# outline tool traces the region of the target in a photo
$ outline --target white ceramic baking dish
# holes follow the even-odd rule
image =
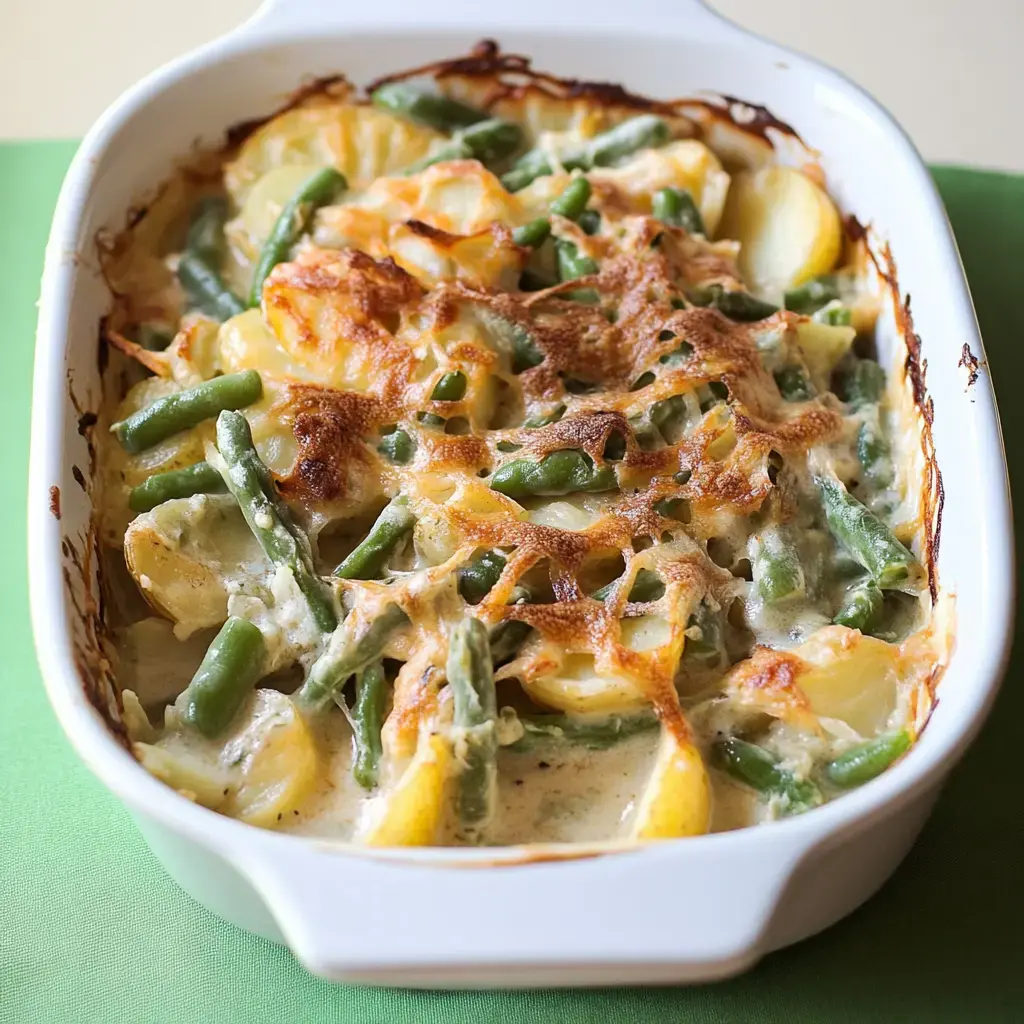
[[[236,924],[287,943],[310,970],[332,979],[421,986],[600,984],[707,980],[745,969],[766,952],[808,936],[850,912],[882,885],[914,841],[953,765],[978,730],[996,692],[1008,648],[1014,599],[1011,512],[998,420],[980,338],[953,239],[933,183],[909,140],[881,107],[836,72],[744,32],[692,0],[590,0],[584,20],[575,6],[527,0],[500,6],[465,0],[429,5],[410,0],[379,0],[372,4],[280,0],[266,5],[244,27],[153,74],[122,97],[89,132],[64,182],[47,251],[37,345],[29,502],[32,617],[43,676],[59,720],[86,763],[127,806],[165,869],[198,901]],[[379,856],[258,830],[194,805],[148,775],[117,740],[97,634],[101,611],[91,599],[88,411],[98,401],[97,323],[110,301],[95,261],[95,233],[122,227],[130,205],[160,182],[197,141],[213,144],[228,125],[268,113],[305,77],[341,70],[361,84],[384,72],[466,52],[482,35],[498,38],[506,50],[533,55],[536,66],[580,79],[620,81],[645,94],[668,98],[710,90],[764,104],[818,149],[834,196],[893,245],[903,291],[912,293],[934,412],[933,439],[946,490],[938,574],[942,592],[955,594],[957,642],[931,722],[909,756],[882,777],[818,811],[768,826],[574,859],[527,856],[521,851],[426,850]],[[881,326],[882,360],[898,366],[905,354],[890,309]],[[968,352],[981,361],[976,382],[968,383]]]

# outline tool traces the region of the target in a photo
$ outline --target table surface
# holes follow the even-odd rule
[[[928,160],[1024,171],[1024,134],[1017,129],[1021,88],[1019,46],[1024,34],[1024,4],[1019,0],[931,0],[927,5],[913,0],[860,0],[855,4],[793,0],[708,0],[709,4],[733,20],[779,42],[814,55],[846,72],[884,102],[907,128]],[[120,92],[152,68],[236,26],[258,6],[257,0],[174,0],[172,17],[157,17],[158,5],[134,0],[6,0],[0,40],[0,139],[78,137]],[[666,17],[681,17],[676,0],[663,0]]]
[[[225,925],[190,900],[163,874],[122,808],[76,759],[46,702],[31,644],[26,592],[24,533],[30,383],[36,296],[47,228],[59,183],[74,147],[68,142],[0,146],[0,307],[5,311],[5,367],[0,382],[0,430],[9,480],[0,555],[10,574],[0,593],[0,909],[0,1024],[231,1024],[346,1022],[354,1024],[482,1024],[515,1020],[572,1024],[599,1020],[661,1022],[909,1022],[1019,1021],[1024,1000],[1024,887],[1021,883],[1020,751],[1024,748],[1024,666],[1015,658],[990,723],[953,777],[922,837],[894,878],[867,905],[830,931],[770,957],[749,974],[711,987],[518,993],[412,993],[331,985],[307,975],[286,950]],[[940,168],[937,175],[961,245],[999,390],[1014,483],[1024,487],[1024,405],[1011,389],[1024,373],[1018,298],[1024,255],[1024,179]]]

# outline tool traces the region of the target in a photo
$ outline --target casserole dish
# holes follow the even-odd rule
[[[182,885],[211,909],[252,930],[284,939],[309,968],[328,977],[406,984],[535,984],[705,980],[742,969],[766,951],[813,933],[855,907],[884,881],[916,836],[954,759],[977,729],[998,682],[1012,608],[1009,503],[993,399],[955,250],[930,181],[908,142],[873,104],[833,73],[748,37],[693,5],[653,34],[627,27],[625,14],[602,9],[602,26],[579,34],[569,18],[532,34],[525,25],[542,23],[539,4],[459,32],[459,9],[448,9],[416,33],[362,25],[356,12],[293,4],[266,8],[243,30],[143,82],[95,127],[68,175],[48,251],[38,351],[31,490],[33,614],[44,674],[61,721],[89,764],[129,806],[158,856]],[[92,256],[95,232],[124,224],[126,198],[146,195],[194,140],[214,144],[226,126],[269,111],[302,77],[343,69],[360,83],[386,68],[464,51],[482,29],[500,36],[507,49],[531,53],[539,64],[582,78],[615,77],[648,94],[670,96],[710,89],[763,102],[821,148],[831,189],[843,208],[871,219],[878,238],[892,243],[902,278],[877,248],[890,292],[879,335],[883,363],[906,367],[946,482],[925,462],[933,538],[942,522],[954,542],[941,547],[935,576],[943,597],[956,596],[958,642],[931,723],[910,755],[882,778],[814,814],[768,827],[586,857],[553,856],[542,850],[434,850],[359,856],[345,848],[256,831],[193,806],[144,774],[112,736],[119,718],[101,643],[104,610],[96,598],[89,500],[90,428],[100,395],[94,330],[110,299]],[[489,906],[485,928],[454,928],[452,907]],[[530,895],[556,897],[562,912],[538,931]],[[917,330],[933,365],[927,393]],[[914,289],[916,325],[912,325],[900,288]],[[611,886],[630,891],[629,901],[597,898]],[[401,4],[384,12],[397,20]],[[756,121],[768,113],[746,108]]]

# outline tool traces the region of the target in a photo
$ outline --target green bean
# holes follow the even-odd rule
[[[838,281],[835,275],[827,274],[809,280],[797,287],[786,291],[784,295],[784,305],[786,309],[805,315],[809,315],[831,302],[840,299]]]
[[[226,200],[219,198],[206,198],[195,206],[187,237],[185,250],[178,261],[177,275],[190,303],[202,311],[223,321],[244,312],[246,306],[230,291],[218,271],[225,250],[224,229],[228,213]]]
[[[437,382],[430,397],[434,401],[459,401],[464,397],[467,386],[467,379],[463,371],[447,371]]]
[[[712,763],[743,783],[766,795],[781,798],[783,814],[801,813],[822,803],[822,796],[816,785],[810,780],[800,780],[787,770],[781,767],[776,758],[761,747],[736,738],[730,738],[714,744],[712,748]]]
[[[597,273],[599,269],[597,262],[590,257],[580,253],[576,244],[566,239],[557,239],[555,243],[556,261],[560,281],[568,281]],[[564,298],[574,301],[592,304],[600,300],[600,294],[593,288],[582,288],[563,293]]]
[[[367,580],[379,578],[385,559],[413,528],[416,519],[408,507],[408,499],[401,495],[392,499],[379,516],[363,540],[334,570],[334,575],[339,578],[353,580]]]
[[[805,592],[804,573],[795,546],[777,529],[769,529],[761,533],[753,562],[753,577],[762,600],[769,605],[789,598],[802,596]]]
[[[879,775],[908,750],[912,741],[906,730],[885,734],[850,748],[827,764],[823,773],[834,785],[844,788],[858,786],[869,781]]]
[[[722,648],[720,616],[712,610],[706,601],[702,601],[698,606],[695,613],[690,616],[687,623],[687,630],[697,628],[701,632],[699,637],[686,636],[683,657],[707,664],[717,664],[721,659]]]
[[[363,624],[361,629],[351,626],[352,616],[334,631],[325,650],[312,666],[306,679],[295,698],[297,703],[308,712],[321,711],[329,704],[351,676],[380,659],[384,649],[395,630],[408,623],[408,617],[397,604],[389,604],[375,619]]]
[[[620,461],[625,457],[626,449],[626,440],[622,433],[618,431],[613,431],[609,435],[602,453],[602,458],[606,461]]]
[[[485,306],[479,305],[476,308],[477,317],[499,351],[506,353],[509,358],[512,372],[517,375],[540,364],[545,359],[528,328],[517,322],[509,319]]]
[[[669,140],[671,132],[665,121],[653,115],[641,115],[622,123],[595,137],[583,145],[560,155],[558,161],[565,170],[587,170],[600,166],[607,166],[643,148],[661,146]],[[525,187],[538,177],[553,174],[553,168],[550,157],[543,150],[535,149],[523,155],[508,173],[502,176],[502,181],[508,191],[515,192]]]
[[[550,212],[575,221],[584,211],[591,194],[591,186],[585,178],[579,177],[574,179],[550,205]],[[513,233],[513,240],[517,245],[535,248],[544,242],[550,234],[551,227],[549,218],[538,218],[518,228]]]
[[[864,584],[852,587],[847,593],[839,610],[833,619],[833,623],[867,633],[871,625],[877,618],[883,604],[883,595],[881,590],[871,581]]]
[[[589,166],[594,167],[608,166],[629,155],[642,149],[660,147],[669,141],[671,133],[668,124],[657,116],[647,114],[632,118],[594,137],[588,144]]]
[[[484,826],[493,814],[497,793],[497,770],[496,695],[492,661],[487,630],[483,623],[474,618],[467,618],[454,627],[450,636],[446,672],[453,699],[453,724],[460,733],[458,746],[462,765],[459,777],[458,813],[463,825],[474,833]]]
[[[226,464],[221,471],[225,482],[238,503],[248,525],[269,559],[276,566],[290,569],[297,585],[308,603],[316,625],[323,632],[333,631],[338,623],[332,596],[314,571],[308,541],[292,521],[289,511],[278,496],[269,472],[257,454],[247,419],[236,411],[223,411],[218,418],[216,435],[218,451]]]
[[[857,448],[858,458],[865,472],[865,476],[877,487],[887,487],[892,483],[893,470],[890,445],[881,430],[876,417],[863,421],[859,429],[857,439]]]
[[[402,428],[398,427],[384,434],[377,450],[392,462],[404,465],[411,461],[415,452],[416,444],[412,437]]]
[[[263,392],[261,376],[254,370],[247,370],[238,373],[217,377],[190,388],[163,397],[112,426],[112,430],[125,450],[133,454],[153,447],[176,433],[192,428],[226,410],[237,410],[250,405],[259,400]]]
[[[577,246],[572,242],[565,239],[558,239],[555,246],[560,281],[568,281],[598,273],[598,264],[590,257],[580,253]]]
[[[857,499],[836,479],[820,477],[815,480],[821,494],[828,527],[839,543],[866,568],[876,584],[884,590],[913,582],[912,577],[919,575],[920,567],[912,554],[870,510]]]
[[[370,96],[375,106],[445,133],[450,133],[487,119],[487,114],[471,106],[433,91],[423,86],[408,82],[389,82],[378,87]]]
[[[690,504],[685,498],[663,498],[654,503],[653,507],[656,512],[663,517],[685,523],[690,522]]]
[[[505,748],[511,752],[522,753],[531,751],[538,747],[560,742],[570,743],[591,750],[603,750],[634,736],[658,728],[659,720],[653,712],[644,712],[633,715],[583,716],[560,714],[542,714],[518,717],[524,731],[520,738]]]
[[[852,369],[844,375],[841,384],[842,398],[856,409],[866,405],[877,404],[885,391],[885,372],[876,361],[868,359],[859,359]]]
[[[627,598],[628,602],[643,603],[657,601],[664,595],[665,585],[656,573],[645,568],[641,568],[638,572]],[[613,580],[600,588],[590,596],[595,600],[604,602],[611,593],[618,581]]]
[[[852,322],[852,310],[848,307],[834,302],[828,304],[815,312],[812,316],[813,321],[833,326],[850,326]]]
[[[577,222],[582,230],[589,236],[595,235],[600,230],[601,222],[601,216],[598,210],[591,209],[586,209],[577,217]]]
[[[641,449],[645,451],[655,450],[664,444],[664,439],[657,429],[650,422],[648,414],[639,414],[628,419],[628,423],[634,434],[634,438]]]
[[[417,173],[437,163],[462,159],[475,159],[486,165],[508,156],[520,143],[522,131],[518,125],[501,119],[489,119],[475,123],[457,132],[449,143],[406,169],[405,175]]]
[[[806,401],[812,397],[811,386],[802,367],[792,364],[780,368],[774,372],[774,378],[782,398],[787,402]]]
[[[672,187],[667,187],[656,192],[652,198],[652,217],[672,226],[683,228],[690,234],[706,234],[704,223],[699,209],[690,192],[686,190]]]
[[[355,751],[352,770],[354,779],[363,788],[369,790],[375,788],[378,782],[380,760],[382,756],[382,729],[387,698],[387,686],[382,664],[378,661],[366,667],[356,678],[355,700],[351,713]]]
[[[329,204],[348,187],[345,177],[334,168],[325,168],[311,175],[299,188],[282,209],[268,237],[262,247],[253,278],[249,298],[250,307],[260,306],[265,280],[276,265],[287,260],[291,249],[308,228],[314,213],[318,208]]]
[[[132,489],[129,495],[129,508],[136,513],[144,513],[167,501],[178,498],[183,498],[202,493],[223,493],[227,489],[219,472],[204,461],[188,467],[154,475]]]
[[[226,730],[263,673],[266,660],[266,646],[260,629],[250,621],[234,616],[227,619],[208,649],[200,665],[180,700],[183,707],[182,718],[211,740]]]
[[[592,194],[592,189],[588,180],[581,176],[573,179],[570,183],[550,205],[550,212],[575,222],[583,214]]]
[[[532,495],[553,496],[585,491],[593,492],[611,490],[617,488],[617,479],[614,471],[609,465],[599,466],[584,452],[574,449],[567,449],[551,453],[538,462],[528,459],[520,459],[507,462],[498,468],[491,478],[491,488],[514,498]]]
[[[527,418],[523,424],[524,429],[536,429],[559,421],[567,410],[565,405],[559,404],[555,409],[548,413]]]
[[[508,619],[497,624],[490,632],[490,646],[492,658],[495,665],[500,665],[511,659],[516,655],[533,629],[528,623],[520,620]]]
[[[683,436],[689,417],[685,396],[677,395],[655,402],[648,411],[648,415],[651,422],[658,430],[667,443],[675,443]]]
[[[758,299],[744,291],[726,291],[721,284],[714,284],[702,288],[694,289],[687,297],[696,306],[715,308],[728,318],[740,322],[753,322],[762,320],[778,312],[778,307]]]
[[[474,605],[480,602],[498,582],[506,564],[506,559],[499,551],[489,550],[483,552],[467,565],[460,568],[457,572],[458,588],[460,593],[467,602]]]
[[[694,350],[692,345],[686,341],[682,341],[676,349],[664,354],[659,357],[659,363],[672,367],[676,367],[682,365],[688,361],[693,354]],[[673,332],[665,331],[663,335],[674,337]]]
[[[549,236],[551,232],[550,221],[546,218],[537,218],[513,230],[513,242],[517,245],[529,248],[535,248],[541,245]]]
[[[535,292],[552,287],[558,283],[554,277],[549,276],[546,272],[533,267],[526,267],[520,275],[519,290],[525,292]]]
[[[728,401],[729,393],[727,385],[721,381],[712,381],[698,388],[697,394],[700,401],[700,411],[704,413],[714,406]]]

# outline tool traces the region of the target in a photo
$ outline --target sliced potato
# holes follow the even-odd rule
[[[156,744],[138,743],[133,744],[133,752],[144,768],[167,785],[203,806],[213,810],[222,809],[228,797],[232,783],[231,774],[218,766],[215,760],[204,746],[193,747],[173,734]]]
[[[176,624],[175,633],[182,640],[196,630],[221,624],[226,618],[229,585],[239,588],[255,579],[269,580],[272,567],[246,524],[236,503],[228,496],[199,495],[186,499],[175,499],[139,516],[131,523],[124,537],[125,557],[129,570],[148,601]]]
[[[768,166],[755,171],[744,171],[735,176],[730,187],[718,233],[723,237],[738,240],[741,244],[739,267],[745,281],[752,290],[771,299],[779,299],[784,290],[832,269],[840,253],[843,232],[838,212],[826,193],[807,176],[792,167]]]
[[[168,715],[169,727],[155,744],[135,743],[134,750],[141,763],[158,778],[204,805],[261,827],[272,827],[286,815],[292,815],[311,792],[317,777],[317,752],[311,731],[289,697],[274,690],[259,689],[250,697],[228,737],[209,740],[180,723],[172,708]]]
[[[798,675],[798,685],[816,715],[844,721],[863,736],[871,736],[884,729],[896,705],[900,678],[897,648],[880,640],[840,626],[831,626],[818,631],[795,652],[809,668]]]
[[[824,391],[828,390],[829,380],[834,367],[850,348],[856,335],[856,329],[851,326],[833,326],[808,320],[797,324],[795,329],[797,342],[816,388]]]
[[[444,281],[460,280],[473,288],[507,290],[514,289],[518,280],[522,261],[520,253],[507,236],[493,229],[486,229],[477,234],[461,237],[435,236],[407,223],[400,223],[392,226],[388,236],[388,254],[407,272],[428,287]]]
[[[165,618],[153,616],[140,620],[117,632],[118,649],[120,656],[118,683],[128,691],[134,691],[143,707],[158,708],[173,700],[187,685],[201,662],[212,637],[208,634],[194,634],[183,642],[175,638],[173,624]]]
[[[454,757],[452,743],[448,738],[438,733],[422,732],[415,756],[399,779],[393,791],[383,798],[382,813],[361,837],[361,842],[369,846],[423,846],[435,843],[446,812],[448,781],[452,771]]]
[[[223,808],[225,812],[251,824],[271,828],[286,815],[292,815],[312,790],[317,776],[317,756],[315,744],[309,728],[289,697],[274,690],[261,689],[256,691],[247,719],[240,731],[225,744],[221,757],[221,764],[240,765],[240,778]]]
[[[316,381],[317,377],[300,362],[292,358],[266,324],[259,309],[251,309],[226,321],[220,327],[217,339],[219,363],[225,373],[232,373],[255,368],[262,376],[284,380],[290,379]]]
[[[633,709],[645,705],[645,697],[635,682],[625,676],[599,675],[595,669],[593,656],[585,654],[565,655],[561,668],[555,674],[523,678],[522,683],[529,696],[539,703],[561,710],[580,713],[591,712],[608,713]]]
[[[251,134],[243,144],[236,159],[226,167],[225,177],[228,190],[237,205],[241,208],[258,180],[273,169],[297,165],[311,169],[323,166],[333,166],[344,174],[353,189],[362,187],[378,176],[402,169],[422,158],[441,135],[433,130],[373,107],[340,102],[323,102],[290,110],[272,119]]]
[[[711,811],[710,786],[707,772],[699,751],[692,743],[679,741],[671,730],[663,728],[656,762],[649,781],[637,810],[633,826],[633,836],[638,839],[662,839],[703,834],[709,830]]]

